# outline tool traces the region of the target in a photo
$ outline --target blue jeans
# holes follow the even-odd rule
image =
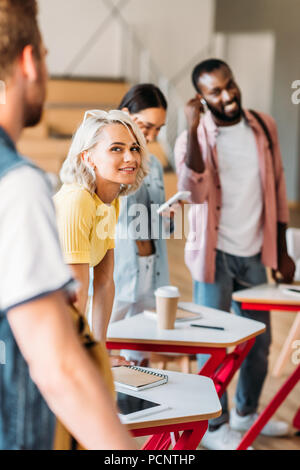
[[[265,378],[267,374],[269,349],[271,342],[270,312],[260,311],[242,310],[239,303],[232,300],[232,294],[236,291],[267,282],[265,268],[261,262],[261,258],[260,254],[250,257],[239,257],[227,254],[218,250],[216,258],[216,273],[215,282],[212,284],[194,281],[194,290],[193,297],[195,303],[229,312],[232,308],[235,314],[264,323],[267,327],[265,332],[257,337],[253,347],[248,354],[240,369],[239,378],[235,396],[235,404],[238,411],[244,414],[254,413],[257,409],[259,399]],[[210,425],[215,426],[222,424],[229,421],[228,404],[227,393],[225,392],[221,398],[223,412],[221,416],[210,421]],[[200,369],[204,365],[209,356],[207,355],[197,355],[198,364]]]

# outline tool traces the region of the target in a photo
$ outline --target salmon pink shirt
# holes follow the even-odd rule
[[[222,190],[218,165],[217,144],[218,128],[214,122],[211,113],[207,112],[202,118],[197,131],[199,143],[205,165],[205,171],[200,174],[187,167],[185,162],[187,145],[187,131],[183,132],[177,139],[175,147],[175,159],[178,178],[178,189],[191,191],[189,218],[189,232],[185,248],[185,260],[194,280],[202,282],[213,283],[215,278],[215,261],[218,239],[218,233],[222,203]],[[262,188],[263,206],[262,224],[263,228],[263,239],[261,251],[262,261],[264,265],[277,270],[277,222],[288,223],[289,217],[284,173],[278,138],[277,129],[274,119],[263,113],[259,113],[268,128],[273,144],[273,158],[271,153],[266,135],[260,124],[250,112],[245,109],[244,116],[246,123],[253,131],[257,147]]]

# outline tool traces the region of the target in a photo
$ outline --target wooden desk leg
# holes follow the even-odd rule
[[[294,341],[300,339],[300,312],[298,312],[283,347],[278,358],[273,370],[272,374],[274,377],[278,377],[281,375],[282,371],[290,358],[293,351],[292,346]]]
[[[276,411],[300,379],[300,364],[287,380],[277,393],[269,404],[256,420],[252,426],[247,432],[242,439],[236,450],[246,450],[252,443],[256,438],[265,425]]]

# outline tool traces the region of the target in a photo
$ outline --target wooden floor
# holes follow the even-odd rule
[[[272,370],[281,348],[295,317],[295,313],[281,312],[272,312],[272,343],[269,361],[269,372],[265,382],[261,398],[259,411],[263,410],[294,368],[293,364],[288,364],[280,378],[274,378],[272,375]],[[170,271],[171,283],[179,287],[181,295],[181,300],[188,301],[192,299],[192,282],[190,274],[184,262],[184,240],[167,240]],[[300,450],[300,436],[295,436],[295,430],[291,425],[289,437],[283,438],[267,438],[260,435],[253,445],[256,450]],[[291,424],[295,413],[300,405],[300,382],[294,389],[286,400],[277,411],[275,418],[286,421]],[[228,389],[230,405],[232,406],[238,374],[236,374]],[[291,211],[291,225],[295,227],[299,227],[300,221],[300,211]],[[197,373],[197,368],[196,361],[193,361],[192,366],[193,373]],[[167,366],[172,370],[180,370],[171,363]],[[139,445],[143,441],[139,438]]]

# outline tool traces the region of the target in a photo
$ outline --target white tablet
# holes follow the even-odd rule
[[[117,403],[119,410],[119,416],[122,422],[125,422],[156,413],[170,408],[166,405],[154,402],[138,397],[131,395],[127,393],[118,391],[117,394]]]

